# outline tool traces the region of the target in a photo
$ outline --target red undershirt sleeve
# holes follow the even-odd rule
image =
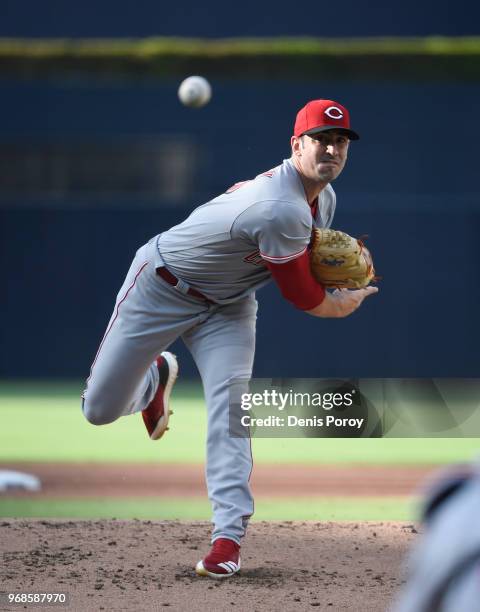
[[[310,310],[314,308],[322,302],[325,296],[325,290],[323,286],[317,282],[311,273],[310,268],[309,256],[308,252],[304,252],[301,256],[282,264],[277,264],[266,261],[264,262],[270,271],[283,296],[301,310]]]

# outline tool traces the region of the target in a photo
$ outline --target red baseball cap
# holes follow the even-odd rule
[[[342,105],[336,101],[320,99],[308,102],[297,114],[294,129],[294,136],[298,137],[304,134],[310,135],[329,130],[336,129],[344,131],[348,136],[350,140],[359,140],[359,135],[350,128],[350,118],[348,110]]]

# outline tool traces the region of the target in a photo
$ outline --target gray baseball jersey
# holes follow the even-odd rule
[[[291,160],[287,159],[282,164],[250,181],[236,184],[226,192],[194,210],[185,221],[160,235],[158,239],[158,249],[167,267],[173,274],[218,303],[225,304],[241,299],[267,283],[270,279],[270,273],[262,261],[285,263],[304,253],[311,238],[312,226],[329,227],[333,218],[336,202],[335,194],[330,184],[320,193],[316,216],[313,220],[311,210],[306,200],[305,193],[301,179]]]

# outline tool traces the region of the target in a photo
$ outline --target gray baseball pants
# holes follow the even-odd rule
[[[211,304],[181,292],[156,274],[156,268],[164,264],[157,249],[155,238],[138,250],[117,299],[112,316],[92,367],[83,398],[83,412],[88,421],[97,425],[111,423],[121,416],[129,415],[143,410],[153,398],[158,386],[159,377],[155,358],[180,336],[193,356],[201,376],[207,405],[207,440],[206,479],[209,498],[212,504],[214,527],[212,541],[220,537],[226,537],[239,543],[254,508],[249,482],[252,464],[250,439],[229,437],[229,381],[240,378],[248,380],[251,376],[254,354],[257,303],[253,294],[234,303],[226,305]]]

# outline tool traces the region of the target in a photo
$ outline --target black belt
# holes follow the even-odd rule
[[[163,267],[156,268],[156,273],[168,283],[173,286],[176,287],[179,281],[167,268]],[[187,294],[197,298],[213,304],[214,302],[205,296],[200,292],[193,288],[189,287],[186,293]]]

